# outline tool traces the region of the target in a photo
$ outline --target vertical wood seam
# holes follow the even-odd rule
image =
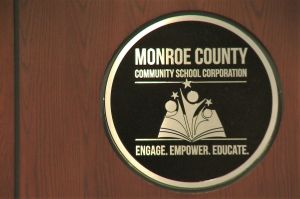
[[[20,141],[19,137],[20,133],[20,127],[19,129],[20,120],[19,109],[20,111],[19,94],[19,0],[13,0],[13,14],[14,20],[13,18],[14,36],[14,67],[14,116],[15,128],[14,126],[15,136],[14,165],[14,198],[19,198],[19,178],[20,174],[19,171],[20,171],[19,167],[20,155],[19,151],[20,147],[19,148]]]

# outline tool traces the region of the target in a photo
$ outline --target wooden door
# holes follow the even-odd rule
[[[300,91],[299,84],[300,72],[299,49],[300,6],[297,0],[282,1],[278,0],[250,1],[224,0],[226,1],[166,0],[141,1],[135,0],[0,0],[0,152],[0,197],[5,198],[19,197],[24,198],[295,198],[300,197],[300,152],[299,103]],[[100,88],[106,66],[119,44],[140,25],[160,15],[181,10],[198,10],[213,12],[233,19],[255,34],[269,50],[277,65],[283,85],[284,101],[284,110],[280,130],[276,140],[271,149],[263,161],[245,177],[227,187],[206,193],[180,193],[164,189],[149,183],[134,173],[121,161],[113,150],[104,132],[100,112]]]

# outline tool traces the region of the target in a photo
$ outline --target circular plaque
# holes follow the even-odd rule
[[[213,14],[200,12],[180,12],[158,18],[144,25],[132,34],[120,47],[114,55],[109,64],[106,72],[102,89],[102,110],[105,128],[109,139],[119,155],[133,170],[153,183],[172,189],[190,191],[207,190],[228,184],[243,175],[259,161],[270,147],[278,130],[281,108],[281,91],[276,68],[268,52],[257,39],[244,28],[228,19]]]

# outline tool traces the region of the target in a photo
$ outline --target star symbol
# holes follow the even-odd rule
[[[212,99],[207,99],[205,104],[208,106],[211,106],[209,105],[213,104],[211,100]]]
[[[172,92],[172,93],[171,97],[175,99],[174,100],[179,97],[178,94],[178,92]]]
[[[184,88],[190,87],[191,89],[191,82],[193,81],[188,81],[186,78],[185,82],[181,83],[184,84]]]

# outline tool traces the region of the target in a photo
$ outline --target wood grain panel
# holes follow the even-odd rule
[[[0,3],[0,198],[13,198],[14,190],[14,82],[13,41],[14,36],[13,31],[14,31],[13,24],[13,0],[2,0]]]
[[[21,106],[20,115],[21,119],[20,128],[20,195],[25,198],[37,197],[42,198],[62,197],[67,198],[293,198],[300,197],[299,186],[300,171],[299,150],[299,104],[299,60],[299,3],[295,1],[239,1],[235,0],[213,1],[192,1],[170,0],[166,1],[100,0],[20,0],[20,102]],[[160,15],[178,10],[200,10],[214,12],[230,18],[242,24],[257,36],[271,52],[278,66],[283,84],[285,109],[279,134],[272,148],[264,160],[248,175],[232,185],[212,192],[195,194],[179,193],[163,189],[146,182],[126,167],[113,151],[104,132],[100,116],[99,93],[105,68],[114,51],[124,38],[140,25]]]

